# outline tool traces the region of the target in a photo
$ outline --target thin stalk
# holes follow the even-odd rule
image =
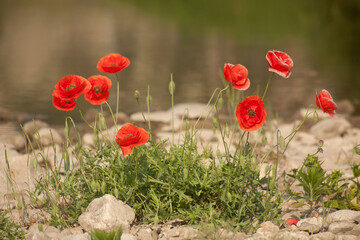
[[[116,111],[116,116],[115,125],[117,125],[118,116],[119,104],[119,99],[120,89],[119,91],[120,85],[120,80],[118,75],[117,73],[115,74],[117,81],[117,96]]]
[[[264,92],[262,98],[263,101],[265,97],[269,86],[269,84],[274,75],[274,74],[273,72],[270,76],[268,81]]]

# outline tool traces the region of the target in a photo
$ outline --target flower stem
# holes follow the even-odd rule
[[[116,112],[116,116],[115,125],[117,125],[118,116],[119,104],[119,94],[120,90],[119,92],[120,80],[118,74],[115,74],[117,81],[117,97]]]
[[[270,76],[268,81],[264,92],[261,100],[264,100],[265,97],[268,89],[269,84],[274,75],[274,74],[273,72]]]

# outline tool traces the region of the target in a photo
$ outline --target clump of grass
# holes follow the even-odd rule
[[[24,239],[25,237],[25,233],[18,224],[14,223],[14,222],[11,218],[7,216],[9,213],[9,211],[0,210],[0,239],[7,240]]]
[[[182,145],[172,145],[168,151],[165,147],[164,142],[152,143],[149,147],[141,146],[134,149],[132,154],[124,158],[116,146],[103,144],[96,150],[84,150],[82,164],[80,169],[73,170],[63,178],[55,172],[38,180],[35,193],[31,195],[34,203],[52,215],[49,224],[65,227],[75,224],[78,217],[92,200],[105,194],[111,194],[128,204],[136,211],[137,221],[159,223],[172,219],[179,218],[190,224],[205,222],[222,226],[228,225],[239,230],[248,230],[252,223],[278,219],[279,205],[282,198],[275,190],[270,193],[266,189],[269,176],[260,179],[257,158],[252,155],[248,144],[247,151],[230,156],[222,155],[215,156],[211,151],[205,151],[200,155],[195,142],[190,136]],[[209,167],[205,167],[203,159],[208,159],[210,163]]]
[[[90,233],[91,238],[94,240],[120,240],[121,238],[122,232],[122,228],[120,227],[119,229],[114,231],[108,232],[98,230],[94,230],[96,231]]]

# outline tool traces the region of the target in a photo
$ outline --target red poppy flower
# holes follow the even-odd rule
[[[267,116],[264,106],[264,104],[260,97],[256,96],[250,96],[246,98],[242,101],[242,102],[238,104],[236,111],[236,117],[237,115],[239,125],[242,130],[249,131],[254,131],[261,127],[264,123],[266,119],[266,114]]]
[[[337,106],[329,92],[327,90],[323,89],[324,90],[321,90],[319,94],[316,95],[316,105],[320,108],[321,108],[324,113],[328,113],[330,116],[335,117],[336,114],[335,111],[337,108]]]
[[[288,54],[284,53],[285,52],[278,51],[272,50],[274,51],[268,51],[267,56],[266,54],[266,59],[270,67],[268,70],[276,73],[284,78],[288,78],[291,74],[290,70],[292,69],[293,65],[293,61]]]
[[[53,106],[60,110],[65,111],[69,111],[73,110],[76,106],[75,100],[74,98],[70,99],[62,99],[57,97],[53,95]]]
[[[55,85],[55,89],[52,95],[62,99],[69,100],[74,99],[76,100],[80,95],[85,93],[90,90],[91,86],[91,85],[88,81],[88,80],[80,76],[74,75],[68,75],[62,78],[61,78],[59,82]]]
[[[149,137],[149,134],[143,128],[139,128],[131,124],[127,124],[122,127],[118,132],[116,138],[116,142],[120,147],[122,151],[124,156],[130,154],[131,152],[131,147],[132,147],[144,144],[148,141]]]
[[[97,68],[100,72],[115,73],[119,72],[130,65],[130,63],[129,59],[117,53],[113,53],[109,54],[100,59],[97,65]]]
[[[289,226],[294,225],[296,225],[299,221],[301,219],[292,218],[288,218],[286,221],[286,222]]]
[[[84,96],[86,100],[95,105],[99,105],[106,101],[108,101],[107,100],[109,96],[109,88],[111,88],[112,84],[111,80],[107,77],[106,76],[96,75],[97,76],[92,76],[87,80],[91,83],[91,88]]]
[[[247,77],[248,73],[248,71],[244,66],[239,64],[235,65],[228,63],[224,65],[224,74],[225,80],[229,82],[233,87],[240,90],[244,90],[248,89],[250,85],[250,81]]]

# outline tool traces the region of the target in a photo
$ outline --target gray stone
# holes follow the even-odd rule
[[[46,235],[47,234],[43,232],[40,232],[36,233],[30,233],[26,236],[26,240],[49,240],[52,238],[50,238]]]
[[[349,235],[343,234],[339,234],[341,235],[336,235],[335,238],[335,240],[358,240],[359,238],[359,236]]]
[[[277,232],[279,231],[279,227],[275,225],[271,222],[270,221],[266,221],[266,222],[261,223],[261,227],[257,230],[257,233],[262,232]]]
[[[50,128],[41,128],[34,136],[34,138],[42,144],[42,146],[50,146],[54,144],[62,144],[63,142],[63,140],[61,136],[56,129]]]
[[[246,238],[246,240],[308,240],[310,239],[309,235],[304,232],[258,232],[249,237],[250,238]]]
[[[343,232],[351,231],[356,225],[355,223],[349,222],[334,222],[330,224],[329,224],[328,228],[328,232],[331,232],[335,234]]]
[[[93,231],[96,229],[103,231],[112,231],[117,230],[120,226],[123,228],[123,232],[129,231],[130,224],[134,221],[135,217],[135,213],[133,209],[129,206],[118,200],[112,195],[107,194],[102,197],[95,199],[91,202],[84,213],[80,215],[78,220],[80,225],[84,229],[88,232]]]
[[[358,224],[355,226],[354,227],[351,231],[347,232],[347,234],[356,235],[360,236],[360,224]]]
[[[91,238],[89,234],[85,233],[86,234],[80,234],[70,235],[62,238],[59,240],[90,240]]]
[[[329,224],[333,223],[334,222],[339,222],[343,221],[354,222],[356,218],[360,216],[360,211],[348,210],[340,210],[329,214],[326,219],[326,223]]]
[[[41,129],[46,128],[50,127],[49,126],[47,123],[40,120],[34,120],[26,122],[23,126],[23,128],[26,134],[30,137],[32,136]]]
[[[333,233],[329,232],[324,232],[316,234],[310,236],[310,239],[313,240],[333,240],[335,239],[335,235]]]
[[[322,140],[340,136],[350,129],[351,128],[351,124],[346,120],[341,118],[329,118],[320,121],[313,126],[311,127],[310,131],[317,139]]]
[[[177,227],[179,228],[175,228],[167,230],[164,231],[164,236],[169,239],[196,239],[201,233],[200,231],[191,227]]]
[[[127,233],[123,233],[121,237],[121,240],[137,240],[137,239],[134,235]]]
[[[155,231],[154,231],[150,228],[142,228],[137,232],[136,236],[137,234],[137,239],[148,240],[156,240],[158,237]]]
[[[247,235],[245,233],[241,232],[238,232],[234,235],[233,240],[242,240],[246,239]]]
[[[312,234],[317,233],[319,232],[321,228],[317,225],[305,222],[303,222],[303,223],[299,225],[299,230],[308,232]]]
[[[344,99],[336,102],[337,106],[336,114],[337,113],[345,115],[350,115],[354,113],[355,109],[354,105],[352,104],[350,100],[346,99]]]
[[[297,225],[301,231],[306,231],[310,233],[318,233],[321,229],[323,221],[324,220],[320,217],[311,217],[313,218],[309,218],[301,219],[297,224]]]
[[[222,229],[219,229],[216,233],[216,239],[234,239],[235,234],[232,231],[224,229],[220,228]]]

